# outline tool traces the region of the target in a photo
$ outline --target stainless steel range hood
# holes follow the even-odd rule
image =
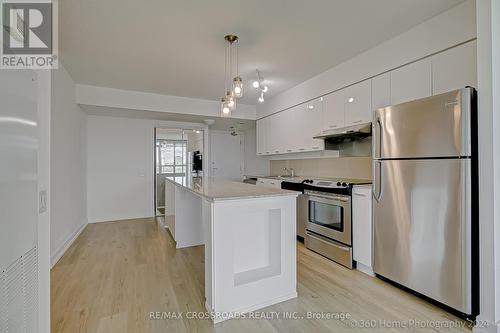
[[[350,142],[353,141],[371,136],[372,132],[372,128],[371,123],[365,123],[356,125],[342,128],[338,129],[334,129],[322,132],[321,134],[314,137],[316,139],[323,139],[332,143]]]

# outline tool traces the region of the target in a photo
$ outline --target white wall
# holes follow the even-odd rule
[[[342,88],[391,70],[430,55],[472,39],[476,38],[475,0],[467,0],[466,2],[428,20],[404,33],[361,54],[288,90],[281,93],[257,107],[257,119],[285,109]]]
[[[48,194],[47,201],[47,208],[46,212],[39,215],[38,220],[38,245],[39,287],[38,313],[39,311],[39,333],[50,333],[50,283],[51,251],[50,237],[51,225],[50,178],[50,157],[51,103],[51,72],[44,70],[37,71],[38,95],[38,133],[39,137],[38,164],[38,191],[46,190]]]
[[[153,199],[153,149],[154,121],[148,120],[93,116],[88,116],[87,129],[87,175],[88,183],[87,187],[88,213],[89,223],[154,216]]]
[[[206,130],[206,125],[197,123],[172,122],[142,119],[100,116],[91,115],[87,119],[87,205],[88,221],[92,223],[154,216],[154,143],[154,128],[181,128]]]
[[[256,128],[252,127],[244,131],[244,174],[246,175],[261,176],[265,176],[269,175],[270,169],[270,163],[269,159],[265,157],[261,157],[256,155]]]
[[[479,141],[479,177],[480,243],[480,315],[478,319],[490,325],[474,328],[478,332],[500,332],[499,322],[500,318],[500,182],[500,0],[479,0],[477,6],[478,38],[478,65]]]
[[[59,70],[52,70],[52,96],[51,101],[52,105],[51,122],[51,199],[51,255],[53,264],[61,257],[67,247],[87,223],[86,202],[86,115],[75,102],[75,83],[60,63]]]

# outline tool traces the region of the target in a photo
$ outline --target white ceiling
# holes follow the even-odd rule
[[[464,1],[462,0],[225,0],[152,0],[148,1],[126,0],[65,0],[59,2],[60,21],[59,26],[61,59],[74,80],[78,83],[108,87],[214,100],[219,99],[223,92],[225,33],[236,33],[240,38],[240,72],[246,84],[245,96],[241,102],[255,105],[258,93],[249,84],[255,77],[255,68],[260,69],[269,86],[269,97],[289,88],[405,31],[418,24]]]

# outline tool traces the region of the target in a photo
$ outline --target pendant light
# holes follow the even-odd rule
[[[261,75],[260,71],[257,68],[256,70],[256,76],[257,76],[256,80],[253,81],[252,86],[257,89],[260,89],[260,95],[258,99],[259,102],[262,103],[264,102],[264,93],[267,93],[268,91],[268,86],[264,84],[264,79]]]
[[[223,117],[231,117],[231,110],[229,107],[228,102],[227,102],[225,97],[224,96],[221,100],[220,116]]]
[[[224,96],[221,100],[221,117],[231,117],[231,111],[236,110],[236,99],[243,97],[243,81],[239,74],[238,44],[238,37],[235,35],[227,35],[223,38],[229,43],[225,51],[225,66],[224,89]],[[235,65],[235,71],[236,75],[233,79],[233,65]]]

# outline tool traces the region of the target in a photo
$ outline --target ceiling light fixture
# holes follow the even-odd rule
[[[264,79],[261,75],[260,71],[257,68],[256,71],[257,78],[254,82],[253,80],[252,86],[257,89],[260,89],[260,96],[258,100],[261,103],[265,102],[264,101],[264,93],[267,93],[268,91],[268,86],[264,84]]]
[[[264,102],[264,93],[265,92],[261,91],[260,96],[258,100],[261,104],[262,103]]]
[[[238,46],[239,40],[236,35],[227,35],[223,38],[228,42],[225,52],[225,64],[224,87],[224,96],[221,100],[221,117],[231,117],[231,111],[236,110],[236,99],[243,97],[243,81],[239,74],[239,65]],[[236,74],[233,78],[233,71]]]

